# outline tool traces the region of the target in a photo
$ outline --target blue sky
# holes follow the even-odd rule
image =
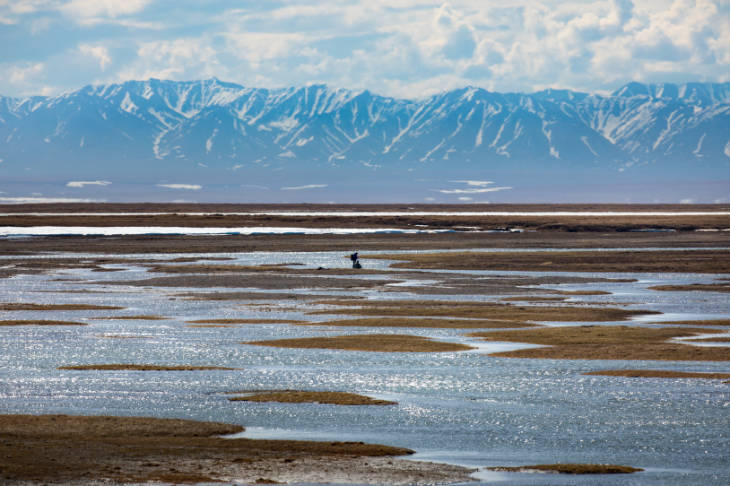
[[[388,96],[416,98],[469,84],[496,91],[533,91],[551,87],[606,93],[631,80],[649,82],[730,81],[730,0],[639,0],[567,1],[545,0],[453,0],[449,2],[414,0],[319,1],[275,0],[258,1],[44,0],[0,0],[0,95],[55,94],[85,85],[151,78],[186,80],[214,77],[252,87],[277,87],[315,83],[354,89],[366,88]]]

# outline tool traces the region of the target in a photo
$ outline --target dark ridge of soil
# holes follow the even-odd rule
[[[0,326],[85,326],[88,324],[85,323],[69,321],[43,320],[0,320]]]
[[[559,464],[537,465],[510,467],[490,467],[485,469],[502,472],[544,472],[560,474],[580,475],[589,474],[628,474],[643,471],[643,469],[619,465],[597,464],[572,464],[568,463],[564,464],[560,463]]]
[[[299,289],[352,289],[377,287],[396,282],[395,280],[382,280],[348,279],[332,277],[307,277],[273,274],[257,274],[217,274],[213,275],[201,274],[178,275],[166,277],[156,277],[140,280],[103,281],[97,283],[105,285],[172,287],[187,287],[210,288],[216,287],[231,288],[255,288],[268,290]]]
[[[583,374],[590,376],[604,376],[619,377],[642,378],[680,378],[703,379],[726,379],[730,378],[730,373],[691,372],[686,372],[666,370],[603,370],[601,371],[588,372]]]
[[[123,307],[98,305],[80,304],[47,304],[25,303],[0,303],[0,311],[64,311],[87,310],[120,310],[125,308]]]
[[[91,364],[87,365],[79,365],[61,366],[57,369],[64,370],[76,370],[83,371],[87,370],[110,371],[189,371],[230,370],[238,370],[241,368],[236,368],[212,366],[184,366],[186,365],[176,366],[150,365],[143,364]]]

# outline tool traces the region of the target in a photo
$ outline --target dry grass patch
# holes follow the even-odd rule
[[[280,391],[242,392],[233,392],[236,393],[248,393],[245,395],[228,399],[232,401],[265,402],[292,403],[312,403],[342,405],[394,405],[396,402],[381,400],[353,393],[325,391],[311,391],[281,390]]]
[[[344,327],[381,327],[428,328],[451,329],[496,329],[519,328],[536,327],[537,325],[525,322],[492,320],[480,319],[448,319],[426,318],[362,318],[360,319],[350,319],[315,322],[305,321],[298,325],[310,325]]]
[[[111,371],[120,371],[124,370],[131,371],[196,371],[219,370],[238,370],[241,368],[236,368],[212,366],[187,366],[185,365],[173,366],[138,364],[91,364],[89,365],[72,365],[59,367],[60,370],[88,370]]]
[[[564,464],[549,464],[511,467],[490,467],[486,469],[502,472],[542,472],[577,475],[578,474],[625,474],[643,471],[643,469],[619,465],[595,464],[573,464],[568,463]]]
[[[47,304],[25,303],[0,303],[0,311],[56,311],[79,310],[120,310],[125,308],[123,307],[98,305],[80,304]]]
[[[566,300],[566,297],[532,296],[514,296],[510,297],[501,298],[500,300],[506,302],[561,302]]]
[[[44,320],[0,320],[0,326],[85,326],[88,324],[79,322],[67,321]]]
[[[715,319],[711,320],[684,321],[666,321],[656,322],[656,324],[669,325],[680,325],[703,326],[730,326],[730,319]]]
[[[730,373],[689,372],[674,371],[668,370],[603,370],[585,373],[585,375],[592,376],[606,376],[619,377],[642,378],[681,378],[704,379],[726,379],[730,378]]]
[[[166,320],[170,318],[162,316],[156,315],[133,315],[131,316],[111,316],[95,317],[91,319],[98,320]]]
[[[562,359],[583,359],[699,361],[730,361],[730,349],[722,347],[701,347],[667,341],[674,338],[694,336],[701,333],[708,333],[709,329],[687,328],[653,328],[618,326],[572,326],[570,327],[550,327],[519,331],[495,331],[470,334],[474,337],[480,337],[488,341],[507,341],[543,345],[548,347],[525,349],[495,353],[490,356],[525,358]]]
[[[356,442],[317,442],[276,440],[228,439],[219,436],[244,431],[242,426],[184,420],[98,416],[94,417],[55,415],[0,415],[0,467],[4,480],[11,484],[27,482],[54,484],[82,484],[89,481],[124,483],[145,483],[159,480],[181,484],[216,481],[230,481],[231,477],[244,478],[244,482],[254,482],[258,478],[271,476],[263,471],[279,470],[286,461],[292,475],[307,473],[307,463],[310,467],[325,463],[350,465],[356,473],[363,473],[354,459],[361,457],[374,458],[410,454],[414,451],[408,449]],[[393,466],[391,470],[398,472],[399,466]]]
[[[380,316],[413,316],[471,318],[524,322],[530,321],[602,322],[626,320],[634,316],[648,314],[657,314],[657,312],[606,308],[563,306],[520,306],[496,303],[433,301],[358,301],[346,299],[317,301],[316,304],[336,306],[349,306],[345,308],[328,309],[310,312],[310,314],[334,314]]]
[[[469,350],[474,348],[461,344],[436,341],[419,336],[388,334],[364,334],[362,335],[351,335],[328,337],[298,338],[247,342],[241,343],[254,345],[287,348],[316,349],[332,349],[354,351],[383,352],[449,352]]]
[[[555,291],[556,294],[567,296],[585,296],[606,295],[610,295],[612,292],[597,290],[575,290],[573,291]],[[630,281],[635,281],[634,279]]]
[[[701,291],[722,292],[726,293],[730,292],[730,284],[724,283],[718,284],[698,284],[676,285],[663,285],[648,287],[650,290],[663,291]]]
[[[367,256],[371,258],[405,261],[391,265],[396,268],[409,268],[455,270],[488,270],[531,271],[541,270],[552,271],[589,272],[663,272],[704,273],[730,273],[730,250],[725,249],[709,250],[697,250],[627,251],[582,251],[548,252],[533,251],[519,252],[462,252],[407,254],[386,254]]]

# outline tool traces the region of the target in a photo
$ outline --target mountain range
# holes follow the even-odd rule
[[[600,199],[606,200],[621,187],[654,187],[654,200],[684,196],[667,196],[685,183],[695,188],[687,197],[696,199],[703,192],[716,199],[730,195],[730,83],[626,84],[607,96],[555,89],[528,94],[491,92],[471,86],[416,100],[383,97],[366,90],[333,89],[323,85],[277,89],[249,88],[215,79],[181,82],[152,79],[92,86],[51,97],[0,98],[0,191],[13,194],[78,195],[78,189],[110,194],[112,198],[170,198],[143,189],[193,191],[241,200],[275,201],[290,198],[365,201],[380,190],[382,200],[462,200],[519,197],[555,192],[555,197],[571,189],[596,196],[596,188],[606,186]]]

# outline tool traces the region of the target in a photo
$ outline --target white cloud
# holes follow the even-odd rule
[[[87,22],[93,23],[101,19],[108,18],[114,18],[122,16],[126,16],[140,12],[150,3],[149,0],[72,0],[58,7],[62,12],[82,23]]]
[[[28,83],[30,80],[39,76],[44,72],[44,63],[40,62],[34,63],[24,63],[21,65],[10,66],[6,72],[10,83],[19,85]]]
[[[282,187],[279,189],[288,191],[295,190],[303,190],[314,189],[325,188],[329,186],[326,184],[309,184],[311,185],[294,186]]]
[[[505,190],[509,190],[513,188],[505,186],[503,187],[492,187],[488,188],[468,189],[441,189],[435,191],[445,194],[473,194],[495,192]]]
[[[79,51],[82,55],[94,57],[98,62],[101,70],[105,70],[106,68],[112,61],[107,48],[101,45],[80,44],[79,47]]]
[[[160,187],[172,189],[187,190],[199,190],[203,187],[201,185],[193,184],[158,184],[155,186]]]
[[[66,184],[67,187],[78,188],[82,188],[85,186],[89,185],[102,186],[106,186],[112,183],[108,181],[97,180],[99,181],[71,181]]]
[[[494,183],[491,181],[487,181],[467,180],[454,180],[448,182],[457,183],[463,183],[468,185],[469,186],[477,186],[481,187],[489,185]]]

